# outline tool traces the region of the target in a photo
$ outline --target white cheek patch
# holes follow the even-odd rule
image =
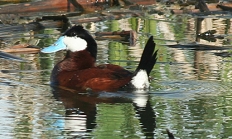
[[[73,52],[75,52],[83,50],[87,48],[87,42],[85,40],[78,37],[71,37],[65,36],[63,41],[66,46],[67,46],[67,50],[69,50]]]

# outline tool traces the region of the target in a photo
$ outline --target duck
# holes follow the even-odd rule
[[[150,85],[149,79],[149,75],[153,68],[157,60],[157,54],[158,50],[155,49],[156,44],[155,43],[152,36],[150,36],[145,46],[138,65],[135,71],[130,71],[120,66],[112,64],[102,64],[98,65],[96,64],[97,54],[97,44],[95,40],[88,30],[84,29],[84,27],[80,25],[75,25],[66,31],[58,39],[58,40],[51,45],[42,49],[41,52],[44,53],[54,53],[62,50],[66,50],[66,54],[63,59],[55,65],[51,73],[50,80],[50,85],[54,87],[62,87],[82,91],[87,90],[91,90],[95,92],[104,91],[116,91],[124,88],[137,89],[148,89]]]

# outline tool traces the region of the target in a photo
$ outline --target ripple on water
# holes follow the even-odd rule
[[[230,136],[232,134],[228,132],[232,130],[231,126],[232,122],[231,109],[232,104],[231,97],[232,97],[231,88],[230,84],[214,81],[185,81],[165,81],[161,82],[161,88],[158,90],[154,90],[150,92],[151,96],[152,96],[151,101],[154,106],[152,107],[156,113],[156,117],[157,125],[158,129],[155,131],[157,135],[161,134],[164,129],[166,128],[170,129],[177,137],[205,138],[210,137],[222,138],[226,133],[226,136]]]

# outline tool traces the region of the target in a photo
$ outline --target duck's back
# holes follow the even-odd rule
[[[126,70],[119,66],[110,64],[104,64],[106,65],[101,65],[94,67],[89,68],[80,70],[66,71],[60,71],[57,73],[52,73],[56,75],[51,77],[51,81],[53,85],[59,86],[63,86],[79,90],[88,90],[88,89],[96,91],[104,90],[107,91],[112,91],[124,86],[128,84],[131,80],[133,74],[127,70]]]

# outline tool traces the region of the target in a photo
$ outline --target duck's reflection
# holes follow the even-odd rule
[[[127,124],[131,124],[129,128],[139,128],[141,133],[148,138],[154,138],[154,131],[156,126],[155,121],[155,114],[150,103],[147,91],[137,91],[127,92],[123,91],[115,93],[108,92],[94,93],[79,93],[68,90],[53,88],[53,93],[55,98],[63,103],[66,109],[65,124],[65,129],[74,132],[78,132],[83,134],[83,132],[87,133],[89,132],[93,132],[95,128],[99,126],[95,119],[98,117],[103,116],[98,114],[99,104],[110,104],[111,109],[107,109],[108,113],[112,113],[108,111],[115,111],[116,105],[129,105],[133,108],[129,110],[133,112],[131,117],[137,120],[137,125],[129,123],[131,121],[124,121],[127,119],[125,115],[112,115],[112,117],[123,118],[118,121],[123,121]],[[122,132],[120,136],[127,136],[128,133]],[[129,113],[124,108],[122,113]],[[109,122],[113,122],[110,119]],[[120,126],[125,126],[124,124]],[[119,131],[114,131],[117,132]]]
[[[155,114],[151,106],[150,101],[146,101],[148,102],[146,103],[145,107],[139,107],[135,105],[135,110],[139,117],[140,123],[141,123],[140,125],[142,126],[143,132],[147,138],[154,138],[154,133],[153,133],[155,128],[156,128]]]

